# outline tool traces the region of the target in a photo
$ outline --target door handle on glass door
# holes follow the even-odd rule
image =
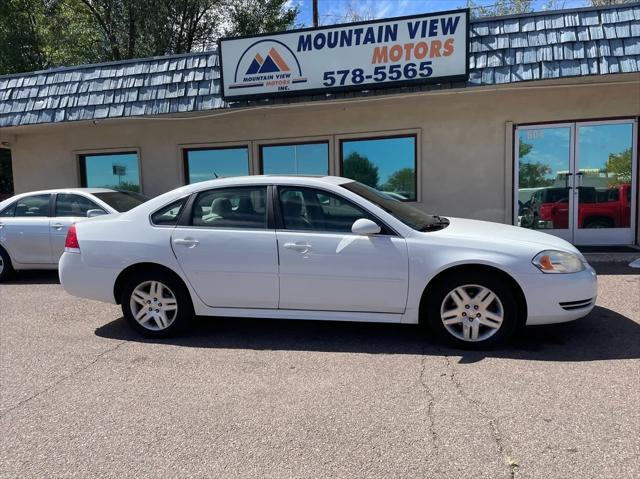
[[[190,248],[193,248],[199,244],[199,241],[195,239],[191,238],[185,238],[183,239],[175,239],[173,240],[174,244],[178,245],[182,245],[186,246]]]
[[[294,243],[291,242],[283,244],[284,248],[289,249],[303,253],[305,253],[309,252],[312,248],[313,247],[309,244],[305,243]]]

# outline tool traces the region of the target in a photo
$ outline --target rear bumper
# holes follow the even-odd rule
[[[535,271],[531,273],[515,275],[515,278],[522,287],[527,303],[528,314],[527,325],[538,325],[567,322],[581,318],[590,313],[595,305],[597,294],[597,278],[595,270],[588,264],[583,272],[568,274],[546,274]]]
[[[118,272],[109,268],[90,266],[86,264],[83,260],[82,254],[65,252],[62,256],[59,263],[59,276],[63,289],[70,294],[76,296],[114,304],[116,303],[114,296],[114,287]]]

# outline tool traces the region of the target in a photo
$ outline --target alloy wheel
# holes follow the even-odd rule
[[[172,290],[162,283],[158,281],[145,281],[137,286],[133,291],[130,298],[130,306],[131,312],[135,320],[143,327],[149,330],[156,331],[160,331],[166,329],[173,323],[176,318],[178,310],[178,306],[176,297]]]
[[[440,318],[446,330],[453,336],[463,341],[472,342],[484,341],[496,334],[502,325],[504,318],[504,308],[498,296],[489,288],[475,284],[460,285],[452,290],[445,296],[440,309]]]

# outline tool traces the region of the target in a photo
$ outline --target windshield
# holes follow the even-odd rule
[[[112,192],[96,193],[92,194],[119,212],[126,212],[150,199],[145,196],[134,192],[116,191]]]
[[[448,225],[449,221],[438,216],[427,214],[399,200],[395,197],[358,182],[350,182],[339,185],[342,187],[370,201],[410,227],[419,231],[430,231],[440,229]]]

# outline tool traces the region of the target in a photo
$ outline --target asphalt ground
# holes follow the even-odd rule
[[[0,477],[175,477],[510,478],[625,478],[640,477],[640,270],[604,264],[600,268],[598,307],[586,318],[569,324],[529,328],[508,348],[490,352],[462,352],[445,347],[412,326],[244,319],[199,319],[189,335],[166,341],[143,340],[128,329],[118,307],[71,297],[62,290],[55,273],[24,273],[11,283],[0,285]]]

